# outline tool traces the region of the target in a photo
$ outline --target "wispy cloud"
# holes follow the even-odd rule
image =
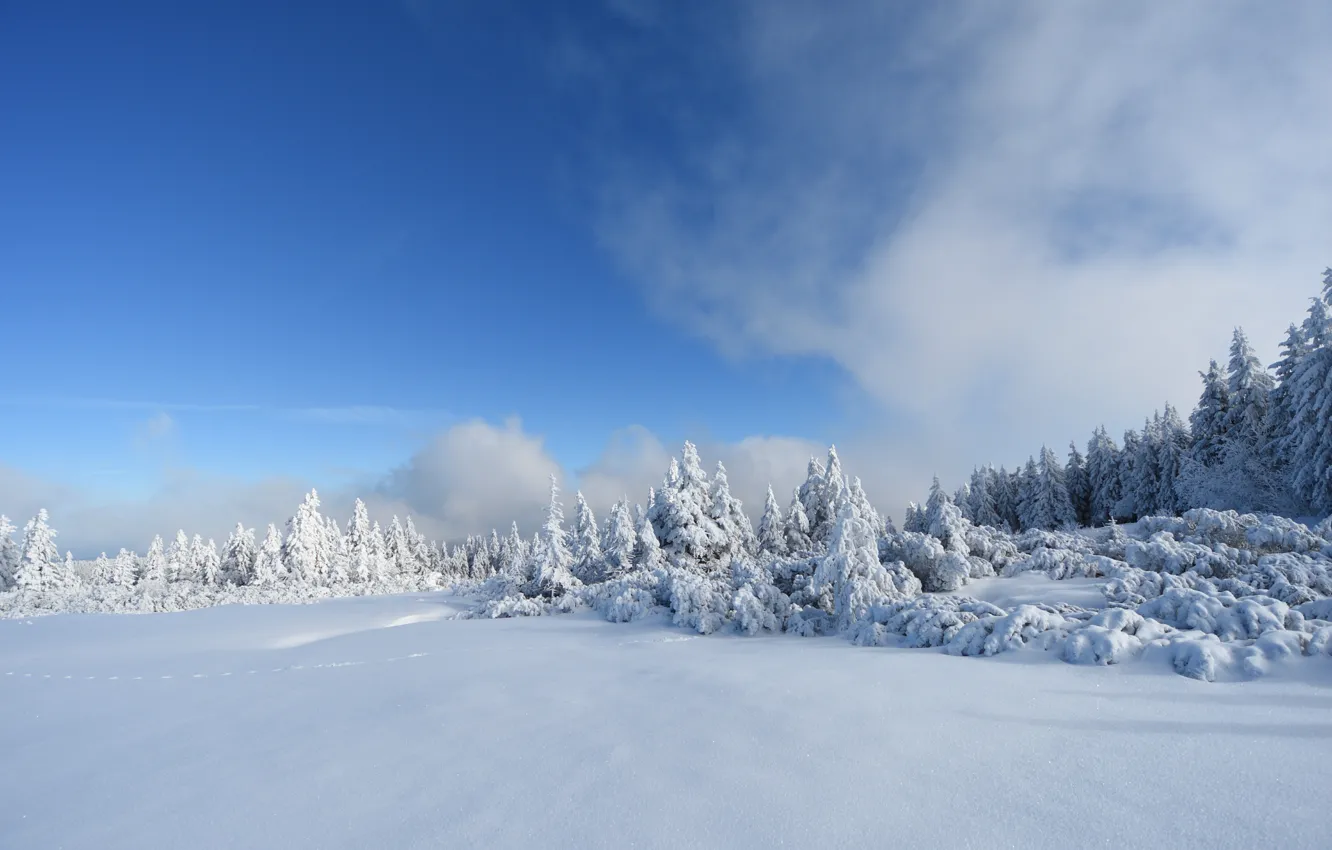
[[[1237,320],[1272,354],[1284,324],[1299,315],[1332,251],[1332,121],[1327,80],[1332,79],[1332,6],[1320,2],[1238,3],[947,2],[892,11],[875,4],[768,3],[754,0],[732,24],[722,56],[709,66],[717,90],[735,93],[736,107],[712,117],[692,109],[685,153],[649,147],[605,177],[601,231],[608,246],[658,310],[727,350],[831,357],[906,427],[884,460],[918,477],[932,468],[954,478],[975,462],[1016,460],[1044,442],[1085,436],[1098,421],[1123,428],[1168,399],[1186,408],[1197,395],[1195,370],[1223,350]],[[664,98],[660,118],[672,123],[682,104]]]
[[[208,403],[147,401],[93,397],[30,397],[0,399],[0,406],[15,409],[55,409],[153,411],[160,417],[169,417],[169,413],[244,413],[276,416],[332,425],[372,425],[414,427],[439,424],[452,420],[454,415],[443,409],[407,408],[379,405],[355,405],[296,407],[282,407],[243,403]]]

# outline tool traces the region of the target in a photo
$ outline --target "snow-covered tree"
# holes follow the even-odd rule
[[[411,548],[407,538],[406,532],[398,516],[394,515],[391,519],[389,528],[384,532],[385,556],[390,574],[400,576],[410,572]]]
[[[1302,327],[1293,323],[1288,328],[1287,337],[1281,344],[1281,355],[1277,362],[1271,366],[1276,383],[1272,393],[1269,414],[1269,441],[1266,451],[1271,465],[1278,475],[1286,473],[1292,448],[1290,438],[1294,414],[1294,383],[1292,378],[1299,364],[1310,351],[1309,341]]]
[[[378,548],[372,538],[373,532],[365,503],[359,497],[354,504],[352,517],[347,521],[346,540],[349,578],[362,585],[382,578],[383,566],[378,557]]]
[[[166,580],[170,582],[186,581],[194,578],[194,564],[193,553],[189,536],[182,528],[177,533],[173,542],[169,547],[166,554]]]
[[[721,530],[711,515],[711,501],[707,477],[700,464],[696,448],[691,442],[685,442],[676,481],[671,485],[669,473],[666,485],[656,494],[657,504],[648,513],[664,555],[675,565],[693,569],[710,570],[722,568],[717,562],[724,549]]]
[[[199,556],[199,572],[200,578],[204,584],[211,586],[218,585],[221,575],[221,560],[214,540],[210,538],[201,548]]]
[[[1020,529],[1020,479],[1018,475],[1009,472],[1002,465],[992,480],[994,494],[995,510],[1005,527],[1012,532]]]
[[[973,469],[968,495],[969,512],[972,522],[977,525],[998,528],[1004,523],[997,510],[992,484],[994,473],[993,468],[981,469]]]
[[[1328,309],[1332,294],[1330,288],[1324,299],[1314,299],[1304,325],[1309,351],[1297,365],[1290,379],[1293,391],[1292,415],[1289,431],[1291,482],[1296,493],[1317,514],[1332,511],[1332,322]]]
[[[586,501],[581,491],[576,491],[575,518],[572,552],[573,558],[573,574],[585,583],[595,583],[604,577],[604,565],[599,531],[594,513]]]
[[[256,553],[256,544],[254,530],[245,528],[243,523],[238,522],[224,545],[221,568],[223,580],[240,585],[249,583],[253,579]]]
[[[320,585],[326,581],[331,555],[329,551],[327,529],[322,516],[319,512],[320,502],[316,491],[312,489],[305,497],[294,515],[288,520],[281,558],[283,563],[295,580],[310,585]]]
[[[1017,494],[1018,527],[1024,530],[1035,528],[1052,528],[1053,518],[1040,514],[1038,501],[1039,473],[1034,457],[1030,456],[1018,476]]]
[[[328,553],[328,561],[326,569],[326,581],[332,585],[344,585],[350,580],[350,555],[346,538],[335,518],[327,516],[324,521],[325,529],[325,548]]]
[[[123,589],[128,589],[133,587],[136,581],[138,564],[134,553],[122,547],[113,562],[108,580],[112,586]]]
[[[806,521],[809,536],[813,542],[823,542],[819,536],[819,530],[826,527],[834,518],[828,518],[826,514],[824,489],[826,469],[815,457],[811,457],[808,462],[806,480],[799,486],[798,495]]]
[[[405,566],[408,573],[417,576],[424,576],[433,570],[433,560],[429,543],[426,537],[417,531],[413,518],[409,515],[406,519],[405,527],[403,531],[407,546],[407,556]],[[484,578],[488,571],[488,564],[482,563],[482,574],[476,578]]]
[[[828,553],[820,562],[811,581],[812,592],[818,598],[831,598],[833,614],[838,630],[847,630],[855,622],[865,617],[873,606],[917,595],[920,590],[920,583],[904,569],[889,571],[879,561],[876,534],[867,521],[858,515],[854,505],[847,502],[842,505],[829,545]]]
[[[664,558],[654,527],[647,512],[643,512],[639,518],[637,533],[638,543],[635,553],[635,567],[644,570],[655,570],[663,564]]]
[[[94,560],[91,572],[91,580],[94,585],[107,585],[111,583],[111,561],[108,557],[105,552],[101,552]]]
[[[637,532],[633,525],[628,506],[623,499],[613,505],[609,514],[604,537],[601,545],[606,577],[610,579],[618,578],[631,571],[634,566],[634,553],[639,541]]]
[[[808,552],[812,547],[809,523],[799,491],[795,490],[787,514],[783,530],[787,550],[791,553]]]
[[[571,571],[573,559],[568,547],[567,534],[563,527],[563,511],[559,499],[559,489],[554,474],[551,478],[551,496],[535,557],[532,571],[532,589],[534,593],[550,597],[559,597],[579,583]]]
[[[1092,495],[1090,479],[1086,461],[1075,442],[1070,442],[1068,460],[1064,470],[1066,488],[1073,511],[1075,524],[1083,527],[1092,525],[1091,514]]]
[[[903,531],[913,533],[926,533],[928,522],[926,518],[926,511],[914,502],[909,502],[904,511]]]
[[[15,576],[15,584],[21,590],[42,592],[57,589],[60,582],[56,574],[60,563],[60,556],[54,540],[58,533],[49,526],[49,515],[44,508],[24,526],[19,563]]]
[[[760,552],[781,556],[787,553],[787,546],[785,532],[785,525],[782,513],[770,484],[766,492],[764,510],[760,523],[757,535],[757,545]]]
[[[158,584],[166,581],[167,575],[167,561],[164,541],[160,535],[156,535],[152,541],[143,560],[141,565],[140,582],[146,584]]]
[[[710,515],[718,531],[716,550],[718,556],[729,560],[755,552],[757,547],[754,531],[740,501],[730,493],[728,477],[724,466],[719,460],[713,477],[710,495]]]
[[[849,487],[847,492],[848,498],[860,516],[867,521],[876,535],[884,534],[886,527],[886,521],[873,506],[870,502],[859,477],[854,475],[850,481]]]
[[[270,523],[265,537],[256,556],[250,583],[262,587],[274,586],[286,572],[283,555],[284,549],[282,534],[275,525]]]
[[[1116,515],[1116,509],[1122,495],[1119,473],[1119,449],[1104,427],[1097,428],[1088,444],[1087,470],[1090,492],[1091,524],[1104,525]]]
[[[1225,454],[1227,429],[1230,416],[1229,376],[1216,360],[1211,360],[1207,372],[1199,373],[1203,381],[1203,389],[1196,408],[1190,416],[1191,430],[1193,438],[1189,453],[1189,458],[1204,467],[1214,467],[1220,464]]]
[[[7,516],[0,515],[0,593],[15,586],[16,575],[21,559],[21,552],[13,537],[16,528]]]

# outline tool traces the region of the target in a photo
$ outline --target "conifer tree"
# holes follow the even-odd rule
[[[363,501],[357,497],[354,503],[352,516],[347,522],[346,541],[349,579],[360,584],[368,584],[382,573],[382,566],[376,563],[376,547],[371,539],[372,531],[367,509]]]
[[[985,469],[974,469],[972,475],[968,498],[973,524],[997,528],[1005,524],[998,513],[991,483],[994,476],[993,467]]]
[[[787,550],[784,519],[770,484],[766,491],[764,511],[759,527],[757,537],[757,545],[760,552],[779,556],[786,554]]]
[[[223,552],[221,569],[223,579],[240,585],[249,583],[253,577],[256,552],[256,543],[253,529],[246,529],[242,523],[238,522],[225,543]]]
[[[7,516],[0,515],[0,593],[15,586],[16,575],[21,559],[21,552],[13,537],[16,528]]]
[[[161,536],[157,534],[151,542],[141,566],[140,583],[161,583],[166,581],[167,565],[164,542]]]
[[[1327,301],[1332,301],[1332,277],[1325,281],[1325,299],[1314,299],[1304,325],[1309,351],[1295,368],[1290,380],[1293,385],[1292,420],[1290,426],[1290,466],[1294,491],[1308,507],[1320,514],[1332,511],[1332,320],[1329,316]]]
[[[730,560],[743,555],[755,552],[757,546],[753,529],[740,501],[731,494],[728,478],[724,465],[718,461],[712,482],[709,513],[718,531],[716,547],[717,554]]]
[[[1192,444],[1189,451],[1189,458],[1204,467],[1217,467],[1223,459],[1226,446],[1226,436],[1230,415],[1230,403],[1229,378],[1226,371],[1213,359],[1206,373],[1199,373],[1203,380],[1203,390],[1197,406],[1190,417],[1192,436]]]
[[[813,547],[808,519],[798,490],[793,490],[792,500],[788,510],[784,526],[784,533],[787,552],[793,554],[807,552]]]
[[[56,589],[60,582],[55,574],[59,564],[59,552],[55,543],[56,531],[49,526],[49,515],[45,509],[40,509],[37,515],[25,525],[21,547],[19,564],[15,576],[15,584],[21,590],[42,592]]]
[[[284,547],[282,535],[274,524],[270,523],[265,537],[260,547],[255,559],[251,584],[263,587],[270,587],[276,584],[287,571],[283,558]]]
[[[1088,443],[1087,468],[1091,499],[1091,524],[1104,525],[1116,516],[1117,506],[1122,497],[1119,463],[1119,448],[1101,425],[1096,430]]]
[[[221,574],[221,560],[214,540],[210,538],[202,547],[200,554],[199,572],[200,578],[204,584],[211,586],[218,585]]]
[[[125,589],[132,588],[136,581],[138,570],[137,559],[134,553],[122,548],[113,562],[109,579],[110,584],[118,588]]]
[[[573,568],[574,575],[585,583],[594,583],[603,579],[604,565],[600,537],[594,513],[587,503],[581,491],[577,491],[576,495],[573,552],[574,563]]]
[[[626,502],[622,499],[613,505],[609,514],[602,549],[607,578],[617,578],[631,571],[634,566],[634,555],[638,542],[638,534],[634,527]]]
[[[166,554],[166,581],[171,582],[177,582],[191,579],[193,571],[193,557],[189,537],[182,528],[177,533],[173,542],[169,547]]]
[[[554,474],[551,478],[551,497],[537,550],[532,572],[532,588],[534,593],[549,597],[558,597],[577,585],[578,581],[571,572],[573,559],[568,547],[567,535],[563,527],[563,511],[559,499],[559,490]]]
[[[281,559],[287,570],[297,581],[313,586],[325,583],[331,559],[325,522],[319,512],[320,502],[316,491],[312,489],[306,496],[296,512],[288,521]]]
[[[635,554],[635,566],[640,569],[647,570],[655,570],[663,564],[663,554],[652,523],[647,513],[643,512],[639,519],[638,528],[638,544]]]
[[[1070,442],[1068,460],[1064,470],[1066,487],[1073,512],[1074,524],[1083,527],[1092,525],[1091,514],[1091,486],[1086,460],[1079,450],[1075,442]]]

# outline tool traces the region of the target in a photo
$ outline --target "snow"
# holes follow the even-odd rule
[[[842,638],[698,636],[655,613],[630,624],[607,623],[593,612],[501,620],[453,619],[470,601],[437,593],[341,599],[306,605],[228,606],[149,616],[73,615],[0,621],[0,748],[7,768],[0,775],[0,847],[15,848],[580,846],[585,847],[855,846],[1058,847],[1124,843],[1139,835],[1171,847],[1323,847],[1332,818],[1320,789],[1332,782],[1332,658],[1296,656],[1253,681],[1204,683],[1176,675],[1165,662],[1076,667],[1034,644],[984,660],[925,650],[850,647]],[[1050,590],[1084,595],[1098,580],[1024,576],[974,581],[963,591],[1029,614],[1020,597],[1050,601]],[[1062,651],[1109,652],[1143,622],[1130,611],[1107,609]]]

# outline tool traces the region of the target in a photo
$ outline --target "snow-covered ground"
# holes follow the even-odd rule
[[[1298,658],[1253,681],[1204,683],[1176,675],[1165,662],[1076,667],[1033,645],[989,659],[955,657],[933,650],[852,647],[839,638],[696,636],[657,617],[629,624],[609,624],[590,614],[496,620],[449,620],[462,606],[446,593],[344,599],[303,606],[232,606],[149,616],[79,615],[0,621],[0,848],[464,847],[522,846],[617,847],[1057,847],[1143,843],[1174,847],[1327,847],[1332,830],[1332,657]],[[969,584],[966,593],[1013,604],[1025,593],[1048,601],[1051,589],[1092,598],[1096,580],[1053,581],[1038,575]]]

